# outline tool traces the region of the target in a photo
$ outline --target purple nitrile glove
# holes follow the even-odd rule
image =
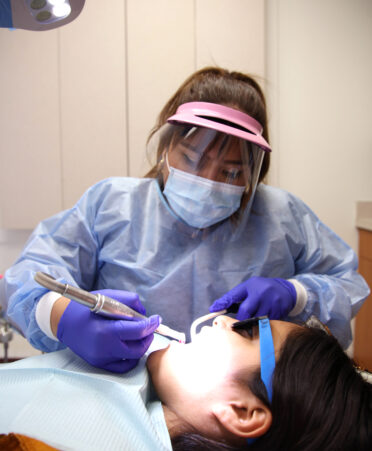
[[[91,312],[88,308],[76,302],[71,300],[60,320],[57,330],[57,338],[79,356],[92,365],[112,372],[123,373],[128,371],[135,367],[150,345],[153,339],[153,333],[160,323],[160,318],[157,314],[145,319],[136,319],[130,318],[126,320],[110,319]],[[128,306],[144,315],[145,310],[136,293],[117,290],[101,290],[93,292],[110,297]]]
[[[236,318],[240,320],[266,315],[271,319],[279,319],[285,317],[295,306],[297,296],[295,288],[293,284],[285,279],[277,278],[252,277],[238,285],[213,303],[209,309],[212,313],[220,310],[227,309],[235,303],[241,304],[240,305]]]

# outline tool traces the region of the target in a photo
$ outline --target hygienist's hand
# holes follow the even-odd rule
[[[225,309],[227,309],[235,303],[241,303],[235,318],[242,320],[254,317],[267,315],[271,319],[279,319],[285,317],[294,308],[296,301],[296,291],[294,285],[290,282],[284,279],[276,278],[252,277],[234,288],[213,303],[209,310],[215,312]]]
[[[92,365],[113,372],[124,373],[135,367],[150,345],[153,339],[153,333],[159,325],[160,317],[155,315],[143,320],[122,320],[108,319],[91,312],[88,308],[71,300],[59,320],[57,331],[57,338],[74,352]],[[125,304],[143,314],[145,310],[140,302],[137,294],[118,290],[102,290],[94,292],[103,294]]]

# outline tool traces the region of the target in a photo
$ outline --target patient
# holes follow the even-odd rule
[[[204,327],[191,344],[183,345],[174,342],[150,353],[146,364],[152,379],[151,385],[143,363],[129,373],[122,375],[114,375],[90,366],[68,350],[60,351],[0,366],[0,433],[17,433],[36,438],[59,449],[94,449],[161,450],[170,449],[181,450],[231,450],[236,449],[267,450],[370,450],[372,441],[372,386],[363,379],[333,337],[319,329],[299,326],[281,321],[270,321],[271,335],[275,350],[276,361],[270,371],[269,355],[261,352],[268,344],[264,343],[263,320],[240,325],[236,330],[231,325],[237,321],[225,315],[215,319],[212,327]],[[263,368],[274,373],[272,379],[264,377]],[[157,336],[156,342],[164,339]]]

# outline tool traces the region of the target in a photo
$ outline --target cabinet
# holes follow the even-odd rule
[[[355,327],[354,358],[359,365],[371,371],[372,371],[372,293],[367,299],[358,313],[356,317]],[[372,288],[372,230],[359,229],[359,272],[365,279],[368,285]]]

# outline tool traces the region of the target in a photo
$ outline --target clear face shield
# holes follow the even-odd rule
[[[247,188],[251,185],[254,172],[258,170],[257,163],[264,151],[248,141],[210,129],[187,125],[176,125],[166,124],[169,130],[164,132],[171,134],[169,145],[165,151],[165,156],[170,167],[210,180],[235,186]]]
[[[237,223],[242,212],[246,210],[253,197],[258,181],[264,155],[270,148],[258,132],[261,127],[255,120],[246,114],[228,107],[212,104],[194,102],[182,105],[168,121],[152,138],[152,145],[157,148],[159,182],[166,200],[173,213],[186,224],[197,229],[205,229],[233,217]],[[195,114],[195,106],[204,108],[202,117]],[[215,113],[215,117],[206,117],[204,113]],[[252,130],[247,129],[248,124]]]

